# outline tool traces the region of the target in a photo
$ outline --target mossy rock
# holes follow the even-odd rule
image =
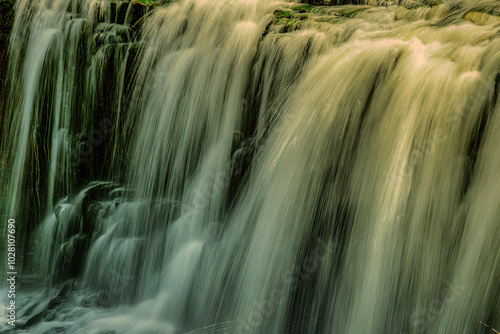
[[[292,24],[296,21],[292,18],[280,18],[282,19],[277,19],[275,20],[275,24],[279,24],[278,25],[282,24],[289,25],[294,25]]]
[[[275,17],[274,24],[279,25],[286,25],[291,27],[296,21],[300,21],[304,20],[308,18],[308,14],[312,8],[312,6],[306,5],[304,6],[298,6],[291,8],[295,11],[285,10],[276,10],[274,13]]]
[[[150,0],[132,0],[131,3],[133,4],[149,6],[153,5],[156,1]]]
[[[275,12],[274,10],[275,20],[276,21],[283,19],[289,19],[294,17],[294,12],[292,11],[280,10],[276,10]]]
[[[310,5],[298,5],[300,6],[296,6],[292,7],[292,10],[297,11],[300,13],[302,13],[311,12],[313,7]]]

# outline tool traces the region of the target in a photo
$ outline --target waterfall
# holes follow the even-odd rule
[[[500,77],[499,1],[308,1],[312,4],[266,0],[185,0],[148,3],[100,0],[19,0],[9,50],[8,91],[0,144],[0,218],[16,220],[16,327],[9,326],[7,314],[1,318],[0,333],[194,333],[488,333],[487,324],[500,329],[500,261],[500,154],[500,121],[498,87]],[[7,280],[7,244],[2,243],[2,280]],[[7,291],[0,287],[3,310],[8,306]],[[4,241],[10,233],[6,224],[1,234]]]

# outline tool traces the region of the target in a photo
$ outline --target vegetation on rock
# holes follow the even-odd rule
[[[300,6],[296,6],[292,7],[292,10],[300,12],[300,13],[311,12],[311,11],[313,7],[310,5],[298,5]]]
[[[8,12],[13,11],[13,10],[15,4],[15,0],[0,0],[0,12]]]
[[[15,0],[0,0],[0,134],[2,127],[2,116],[4,112],[5,88],[6,67],[7,61],[7,54],[8,44],[10,31],[12,27],[14,19],[14,14]]]

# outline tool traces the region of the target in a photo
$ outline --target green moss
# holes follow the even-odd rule
[[[276,10],[274,13],[276,21],[284,18],[292,18],[294,16],[294,12],[290,11]]]
[[[142,4],[148,6],[155,6],[153,7],[161,6],[165,5],[170,4],[171,1],[169,0],[133,0],[130,2],[135,3]]]
[[[172,0],[155,0],[157,1],[152,1],[152,4],[150,6],[153,8],[165,6],[170,5],[172,2]]]
[[[294,25],[292,24],[296,21],[294,19],[290,18],[281,18],[283,19],[275,20],[275,24],[282,25],[280,24],[289,25]]]
[[[276,10],[274,13],[275,17],[274,22],[276,24],[280,24],[287,23],[289,20],[294,18],[295,14],[293,11]]]
[[[300,13],[311,12],[312,8],[312,6],[310,5],[298,5],[300,6],[296,6],[292,7],[292,10],[300,12]]]

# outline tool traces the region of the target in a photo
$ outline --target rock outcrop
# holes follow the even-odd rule
[[[0,131],[2,127],[2,122],[1,120],[3,115],[5,96],[6,96],[5,91],[6,90],[5,81],[7,66],[7,55],[9,40],[9,35],[13,24],[14,18],[14,0],[0,0]]]

